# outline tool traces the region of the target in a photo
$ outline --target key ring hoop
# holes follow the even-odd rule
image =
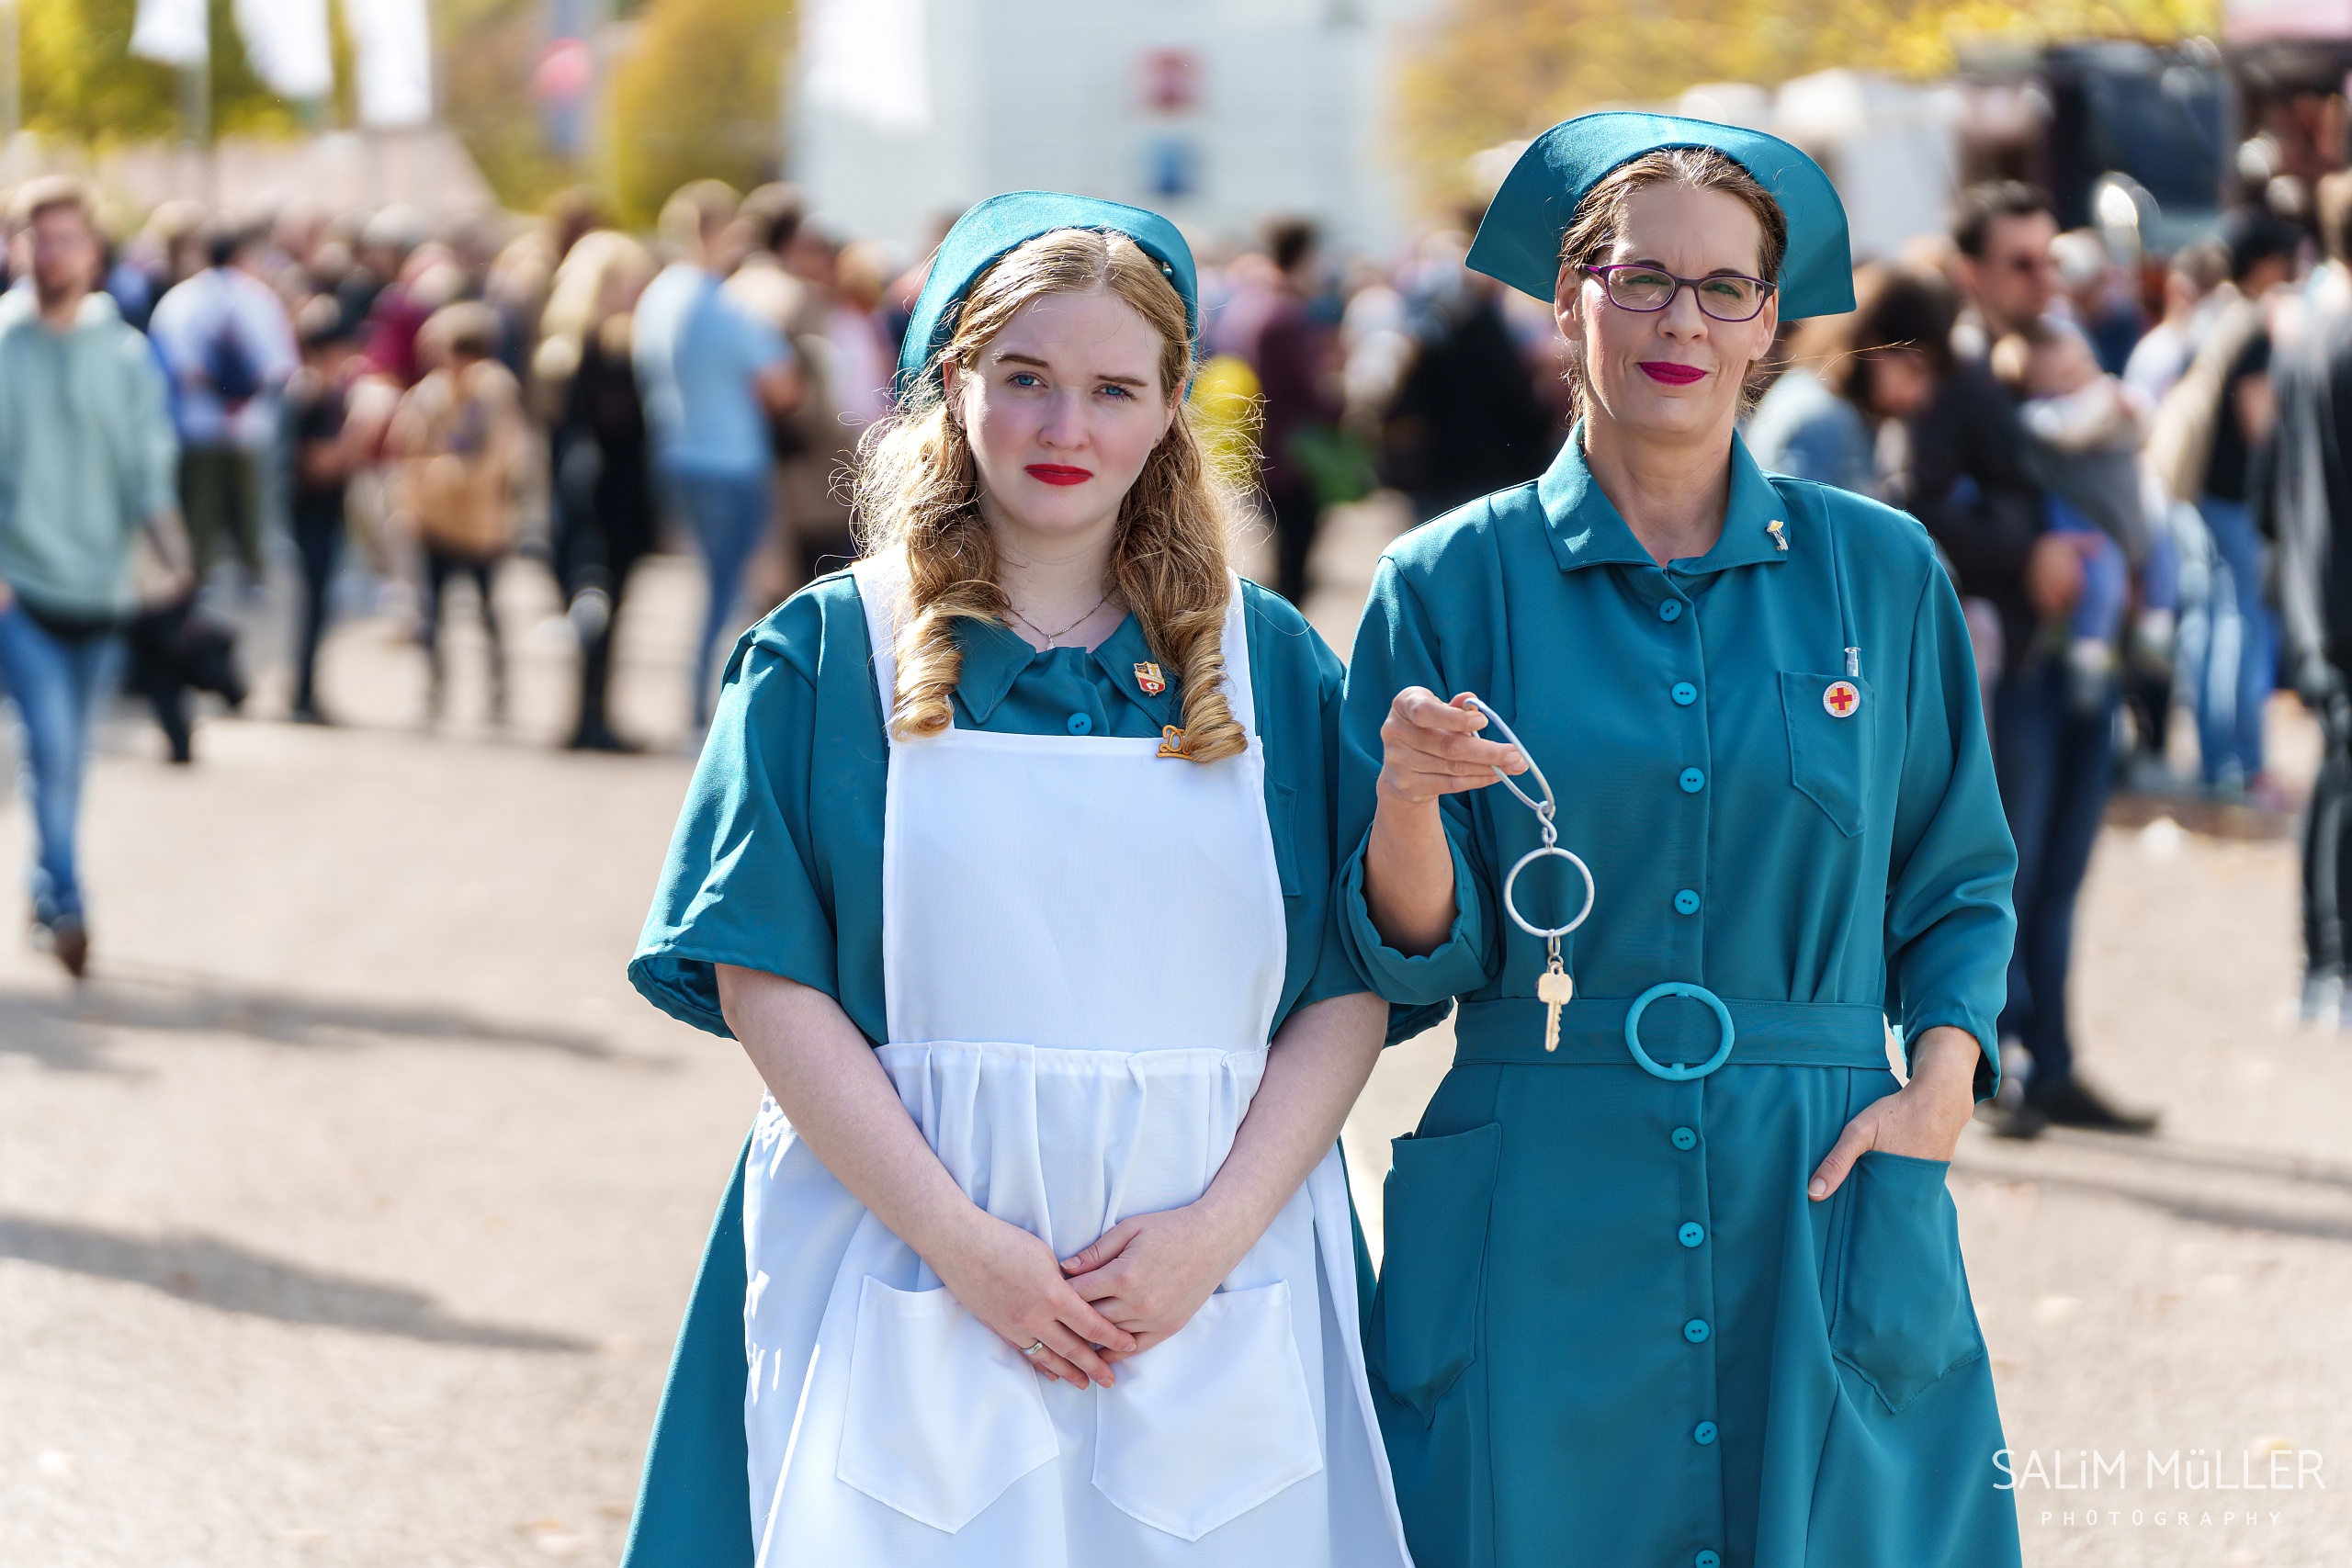
[[[1543,842],[1521,857],[1507,875],[1501,893],[1507,915],[1523,931],[1541,941],[1552,942],[1575,931],[1590,916],[1596,898],[1595,883],[1589,866],[1578,855],[1557,845],[1556,801],[1548,781],[1531,752],[1498,713],[1482,698],[1470,694],[1468,701],[1528,763],[1528,770],[1544,795],[1540,802],[1528,795],[1510,775],[1494,768],[1497,778],[1538,817]],[[1583,877],[1586,901],[1576,916],[1565,924],[1555,928],[1542,928],[1528,920],[1516,906],[1514,893],[1515,879],[1529,863],[1544,857],[1566,859]]]

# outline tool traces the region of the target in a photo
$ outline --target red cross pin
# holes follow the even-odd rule
[[[1826,710],[1834,717],[1843,719],[1851,716],[1860,705],[1860,692],[1851,681],[1838,680],[1829,684],[1825,692],[1823,700]]]

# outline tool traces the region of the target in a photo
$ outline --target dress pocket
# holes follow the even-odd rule
[[[1033,1366],[942,1289],[904,1292],[868,1276],[862,1282],[837,1479],[915,1520],[949,1533],[961,1529],[1022,1476],[1057,1457],[1059,1446]]]
[[[1840,676],[1781,671],[1780,681],[1791,757],[1792,786],[1813,800],[1847,838],[1858,835],[1864,825],[1869,742],[1875,727],[1876,706],[1872,689],[1867,682]],[[1841,717],[1830,706],[1834,687],[1852,686],[1850,705]]]
[[[1118,1366],[1114,1386],[1096,1390],[1095,1485],[1115,1506],[1146,1525],[1192,1542],[1324,1468],[1322,1446],[1293,1321],[1290,1285],[1281,1280],[1271,1285],[1213,1294],[1178,1334]]]
[[[1396,1138],[1385,1192],[1385,1254],[1374,1305],[1371,1342],[1379,1358],[1379,1371],[1389,1393],[1416,1410],[1425,1423],[1475,1359],[1491,1201],[1499,1161],[1501,1128],[1490,1123],[1449,1136]]]
[[[1899,1413],[1944,1376],[1982,1358],[1986,1350],[1970,1297],[1958,1242],[1956,1211],[1945,1184],[1949,1164],[1880,1152],[1863,1154],[1849,1179],[1849,1204],[1831,1341],[1833,1354],[1871,1386],[1890,1413]]]

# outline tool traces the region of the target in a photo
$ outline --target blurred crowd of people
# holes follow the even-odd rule
[[[1801,323],[1747,431],[1763,466],[1879,496],[1919,518],[1938,542],[1969,614],[2002,792],[2019,853],[2017,953],[2002,1030],[2024,1066],[2002,1130],[2030,1137],[2052,1122],[2139,1132],[2154,1119],[2115,1106],[2075,1073],[2065,1000],[2074,908],[2112,788],[2124,784],[2281,811],[2300,804],[2269,766],[2263,726],[2274,692],[2297,692],[2322,719],[2326,758],[2305,823],[2306,1021],[2345,1025],[2342,894],[2351,883],[2352,714],[2342,672],[2352,657],[2352,584],[2339,587],[2331,532],[2352,524],[2352,485],[2344,480],[2352,360],[2352,174],[2323,181],[2312,222],[2249,208],[2170,256],[2116,256],[2098,231],[2061,231],[2048,196],[2022,183],[1990,184],[1963,192],[1953,231],[1858,272],[1855,312]]]
[[[632,750],[607,707],[615,637],[638,564],[666,546],[693,547],[709,590],[684,702],[707,721],[724,637],[808,580],[854,558],[846,476],[863,433],[891,411],[898,351],[927,257],[833,231],[790,186],[685,186],[640,238],[569,197],[537,219],[435,224],[411,209],[334,217],[297,208],[243,222],[174,201],[117,234],[81,186],[45,179],[15,193],[0,350],[0,672],[23,716],[41,852],[33,881],[37,926],[77,972],[87,948],[71,843],[90,714],[119,677],[151,703],[178,759],[191,755],[190,693],[245,695],[221,604],[257,590],[274,553],[297,567],[290,716],[325,724],[318,652],[337,604],[410,607],[438,718],[447,615],[470,604],[485,626],[492,716],[508,691],[495,582],[511,561],[552,574],[580,648],[575,749]],[[2046,196],[2017,183],[1965,191],[1952,230],[1857,272],[1858,310],[1790,330],[1746,433],[1764,467],[1875,495],[1916,515],[1937,539],[1968,610],[2005,800],[2020,850],[2018,950],[2005,1031],[2031,1069],[2008,1129],[2028,1136],[2051,1122],[2144,1128],[2075,1075],[2064,1007],[2074,905],[2116,778],[2274,807],[2287,800],[2264,755],[2263,711],[2282,684],[2321,713],[2329,748],[2308,830],[2312,1016],[2343,1014],[2341,883],[2352,877],[2352,574],[2332,566],[2331,528],[2352,509],[2333,390],[2352,364],[2352,184],[2338,175],[2305,226],[2256,209],[2169,257],[2116,256],[2097,231],[2061,231]],[[1318,529],[1333,508],[1391,490],[1421,519],[1543,472],[1568,432],[1564,350],[1547,308],[1464,267],[1478,213],[1466,209],[1386,261],[1339,253],[1305,220],[1275,220],[1248,243],[1203,244],[1201,366],[1193,390],[1218,457],[1255,496],[1272,539],[1272,587],[1306,598]],[[2192,716],[2196,778],[2174,779],[2176,708]]]

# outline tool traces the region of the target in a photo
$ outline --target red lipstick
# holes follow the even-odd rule
[[[1655,380],[1671,386],[1690,385],[1704,378],[1708,372],[1698,367],[1671,362],[1655,361],[1639,362],[1639,367]]]
[[[1072,486],[1086,482],[1094,477],[1092,471],[1082,468],[1048,464],[1028,465],[1024,470],[1029,476],[1040,482],[1058,486]]]

